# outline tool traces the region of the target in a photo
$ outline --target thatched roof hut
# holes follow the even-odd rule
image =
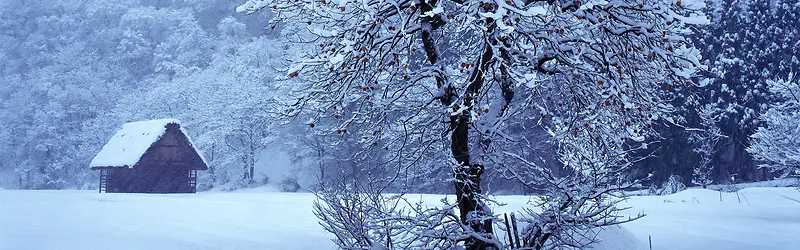
[[[161,119],[159,120],[143,121],[127,123],[115,134],[95,157],[90,164],[91,170],[100,170],[100,177],[99,192],[124,193],[196,193],[197,170],[208,170],[208,165],[202,155],[196,148],[184,129],[180,125],[180,121],[173,119]]]

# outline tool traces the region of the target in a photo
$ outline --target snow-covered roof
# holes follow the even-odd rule
[[[180,125],[180,120],[169,118],[155,120],[132,122],[124,124],[120,130],[114,135],[90,163],[90,167],[131,167],[137,164],[140,159],[150,147],[160,139],[166,132],[166,125],[173,123]],[[208,165],[205,159],[195,146],[191,139],[183,128],[180,128],[181,132],[185,135],[188,141],[200,157],[204,164]]]

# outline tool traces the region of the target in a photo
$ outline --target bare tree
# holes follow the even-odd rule
[[[291,90],[286,98],[287,115],[314,114],[316,118],[337,121],[335,126],[315,127],[315,133],[360,137],[362,146],[383,148],[392,155],[389,159],[401,169],[412,166],[438,145],[448,145],[459,220],[466,230],[464,244],[467,249],[491,249],[501,245],[494,237],[492,223],[494,216],[484,200],[480,178],[488,164],[502,163],[520,150],[511,144],[521,142],[524,129],[508,126],[526,118],[540,119],[557,134],[575,133],[590,140],[641,141],[651,132],[651,122],[673,110],[667,103],[674,88],[695,86],[690,77],[702,68],[697,51],[685,37],[690,32],[686,26],[708,22],[701,14],[702,1],[659,0],[653,1],[563,1],[383,0],[361,1],[303,0],[251,0],[239,7],[237,11],[250,13],[265,9],[274,12],[272,27],[283,24],[284,38],[310,46],[286,72],[286,81]],[[350,134],[358,127],[360,134]]]

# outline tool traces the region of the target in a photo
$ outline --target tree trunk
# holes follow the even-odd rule
[[[473,104],[473,98],[477,95],[485,80],[484,72],[488,69],[493,53],[491,46],[487,43],[471,74],[462,105],[467,106],[467,111],[450,117],[451,141],[451,149],[453,156],[460,166],[454,169],[456,197],[460,213],[460,218],[462,223],[471,227],[473,231],[491,238],[493,231],[492,227],[491,212],[480,199],[481,189],[481,178],[484,168],[482,164],[474,164],[470,162],[469,147],[469,134],[470,114]],[[439,55],[435,42],[431,35],[431,31],[436,29],[445,24],[439,14],[424,18],[423,27],[420,34],[426,56],[431,65],[437,66]],[[444,89],[444,95],[438,97],[445,108],[451,106],[457,96],[445,78],[440,75],[436,77],[437,87]],[[493,249],[493,244],[471,236],[464,244],[467,249],[474,250]],[[436,0],[420,1],[422,12],[431,11],[436,4]],[[492,18],[487,18],[488,33],[492,33],[495,27]],[[508,96],[505,87],[503,96]]]
[[[249,171],[250,181],[252,182],[254,178],[255,153],[256,155],[254,143],[253,133],[252,130],[250,134],[249,132],[249,161],[250,159],[249,166]]]
[[[479,92],[485,80],[485,73],[488,69],[494,54],[490,44],[485,44],[484,50],[473,69],[462,105],[467,106],[467,111],[451,118],[450,126],[453,131],[451,137],[451,150],[454,157],[461,166],[454,171],[456,194],[462,223],[468,225],[476,232],[491,238],[493,230],[490,209],[480,200],[481,190],[481,176],[484,171],[484,165],[470,162],[469,147],[469,135],[470,113],[474,104],[473,99]],[[493,245],[485,241],[472,237],[465,242],[466,249],[492,249]],[[489,31],[490,33],[495,26],[491,25]]]
[[[480,199],[481,189],[481,176],[483,172],[483,166],[479,164],[471,164],[469,160],[468,137],[468,123],[469,117],[465,116],[460,116],[456,122],[456,127],[452,134],[452,141],[451,148],[454,158],[459,162],[460,167],[455,170],[455,187],[461,222],[471,227],[476,232],[489,235],[493,232],[491,219],[483,219],[492,216]],[[493,245],[473,237],[464,242],[467,249],[489,249]]]

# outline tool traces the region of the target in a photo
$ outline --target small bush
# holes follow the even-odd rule
[[[656,184],[652,184],[654,185],[649,186],[648,191],[648,195],[659,195],[660,193],[660,191],[657,185]]]
[[[279,184],[281,191],[286,192],[295,192],[300,191],[301,187],[298,182],[298,178],[295,176],[284,176],[284,177]]]
[[[660,193],[661,195],[665,195],[672,194],[685,190],[686,188],[685,184],[682,182],[682,178],[679,176],[675,175],[671,175],[668,180],[663,186]]]
[[[266,185],[270,183],[270,177],[265,174],[261,174],[260,180],[260,184],[262,185]]]
[[[211,174],[204,174],[200,173],[198,177],[197,182],[196,191],[200,192],[207,191],[213,188],[214,184],[210,175]]]

